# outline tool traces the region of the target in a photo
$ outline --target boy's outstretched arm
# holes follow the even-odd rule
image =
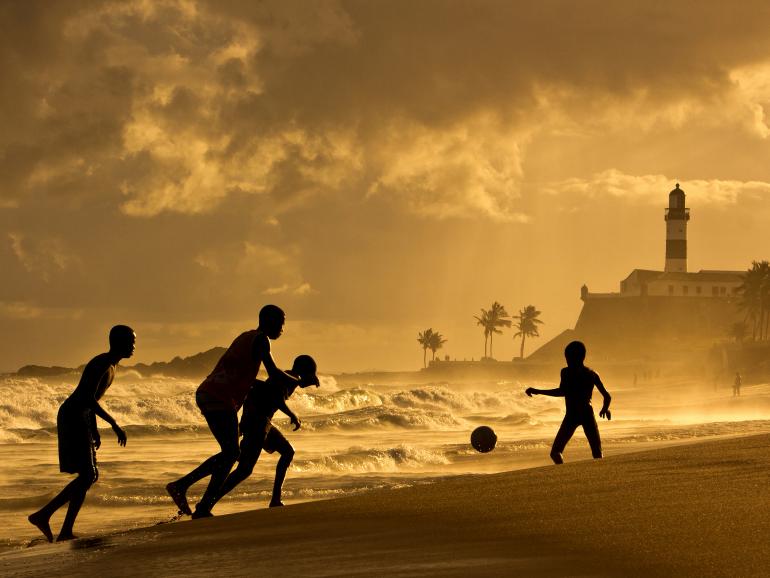
[[[294,426],[293,430],[296,431],[301,428],[301,421],[287,405],[284,399],[278,405],[277,409],[279,410],[289,417],[291,422]]]
[[[525,394],[531,397],[533,395],[544,395],[554,397],[563,397],[564,393],[561,387],[556,388],[552,389],[538,389],[530,387],[525,390]]]
[[[599,416],[608,419],[606,420],[611,420],[611,413],[609,408],[611,401],[611,396],[597,375],[595,384],[597,388],[602,395],[604,400],[602,407],[599,413]]]
[[[565,369],[562,369],[560,376],[560,382],[559,387],[551,389],[545,389],[527,388],[525,392],[528,396],[537,395],[544,395],[552,397],[565,397],[564,391],[562,387],[565,377]]]

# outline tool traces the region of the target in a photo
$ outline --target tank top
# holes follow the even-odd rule
[[[261,362],[254,359],[253,348],[253,343],[258,330],[251,330],[243,333],[236,338],[217,363],[214,369],[206,378],[199,387],[197,391],[208,397],[222,402],[236,411],[240,408],[249,390],[253,384],[260,367]]]

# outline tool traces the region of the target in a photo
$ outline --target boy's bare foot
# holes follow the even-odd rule
[[[285,505],[282,501],[278,500],[272,500],[269,505],[270,508],[278,507],[282,507]]]
[[[50,526],[50,518],[46,516],[40,512],[36,512],[28,516],[28,521],[39,529],[44,535],[49,542],[53,542],[53,535]]]
[[[186,499],[186,492],[181,488],[177,482],[171,482],[166,486],[166,490],[178,508],[181,513],[188,515],[192,515],[192,511]]]
[[[55,542],[62,542],[77,539],[78,537],[70,532],[71,533],[60,533],[57,538]]]
[[[200,510],[196,508],[196,509],[191,515],[192,519],[198,519],[210,517],[213,517],[213,515],[210,511],[206,510]]]

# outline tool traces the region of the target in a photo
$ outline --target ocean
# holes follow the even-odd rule
[[[548,383],[507,381],[475,381],[409,384],[337,383],[333,377],[321,377],[322,387],[297,391],[287,404],[302,418],[303,428],[296,433],[278,413],[275,422],[294,446],[297,453],[284,487],[285,504],[357,494],[378,488],[392,488],[431,483],[450,476],[496,472],[549,465],[549,447],[563,415],[563,399],[540,396],[529,398],[523,393],[526,386],[554,387]],[[171,521],[177,510],[164,491],[165,483],[182,476],[218,448],[193,400],[198,381],[144,376],[130,370],[120,374],[101,402],[127,431],[128,446],[120,448],[110,427],[102,430],[102,446],[98,453],[100,479],[90,491],[75,527],[76,535],[97,535]],[[710,437],[770,432],[770,384],[746,384],[741,398],[733,398],[728,387],[716,389],[697,380],[669,379],[644,384],[605,383],[613,396],[613,420],[599,422],[606,455]],[[0,549],[23,548],[40,536],[27,521],[26,516],[43,505],[73,477],[58,471],[56,420],[59,404],[73,391],[78,375],[56,378],[0,377],[0,497]],[[268,507],[277,455],[262,454],[251,478],[240,485],[214,509],[217,514]],[[491,426],[499,436],[496,450],[480,455],[469,445],[470,432],[481,424]],[[591,457],[580,429],[564,453],[566,462]],[[205,488],[205,480],[192,488],[188,496],[193,505]],[[64,514],[64,508],[51,521],[56,534]],[[596,392],[593,401],[597,412],[602,401]]]

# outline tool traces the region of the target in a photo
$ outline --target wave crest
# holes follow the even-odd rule
[[[422,469],[426,466],[439,466],[449,464],[449,459],[440,451],[424,449],[406,445],[400,445],[392,448],[367,448],[353,447],[343,453],[327,456],[314,460],[301,460],[292,464],[292,469],[302,473],[361,473],[384,472],[391,473],[407,469],[412,470]]]
[[[505,390],[494,392],[470,392],[456,391],[445,385],[422,386],[396,391],[376,391],[373,386],[338,389],[332,377],[323,382],[329,389],[298,390],[289,401],[289,406],[302,417],[306,430],[343,430],[389,428],[441,430],[463,428],[480,419],[509,425],[532,423],[533,406],[520,390]],[[159,377],[139,378],[129,372],[117,379],[101,403],[122,426],[139,435],[172,434],[178,431],[193,431],[206,425],[195,403],[194,392],[198,385],[197,381]],[[55,434],[57,412],[60,405],[72,392],[75,384],[65,379],[5,376],[0,379],[0,443],[15,443]]]

